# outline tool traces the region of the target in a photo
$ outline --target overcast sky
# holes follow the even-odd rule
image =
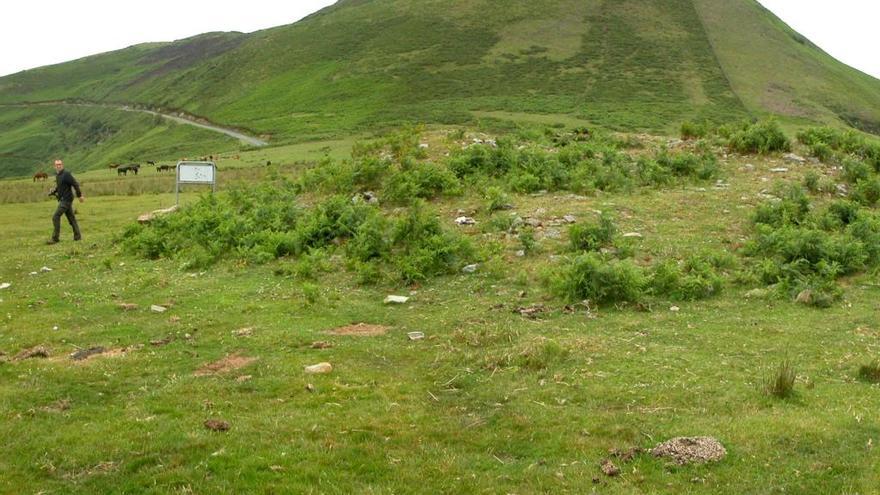
[[[334,2],[334,0],[251,0],[234,2],[227,0],[156,0],[129,2],[116,0],[87,0],[59,2],[55,0],[11,0],[3,6],[3,21],[0,25],[0,76],[27,69],[71,60],[89,55],[113,50],[148,41],[171,41],[210,31],[235,31],[248,32],[293,22]],[[880,79],[880,39],[876,25],[880,17],[880,0],[758,0],[789,24],[833,56]]]

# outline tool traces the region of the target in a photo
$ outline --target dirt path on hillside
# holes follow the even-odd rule
[[[158,116],[176,122],[197,127],[211,131],[224,134],[237,139],[249,145],[256,146],[267,146],[268,142],[252,136],[247,135],[235,130],[223,127],[187,116],[183,114],[171,114],[119,104],[93,103],[58,101],[43,102],[2,104],[0,106],[17,107],[46,106],[60,105],[69,106],[95,107],[108,108],[123,111],[145,113]]]

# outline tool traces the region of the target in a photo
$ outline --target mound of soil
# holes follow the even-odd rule
[[[206,364],[194,372],[194,376],[208,376],[222,374],[242,368],[254,362],[257,358],[242,356],[236,353],[227,356],[217,361]]]
[[[719,441],[711,437],[676,437],[658,445],[650,452],[657,457],[667,457],[672,459],[676,464],[683,465],[694,463],[701,463],[717,461],[726,456],[726,450]]]
[[[389,327],[378,325],[374,325],[359,323],[359,324],[344,326],[325,332],[326,334],[340,336],[359,336],[368,337],[385,335],[388,331]]]

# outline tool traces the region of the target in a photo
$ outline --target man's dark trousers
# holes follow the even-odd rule
[[[52,240],[58,242],[60,237],[61,216],[65,215],[73,230],[75,240],[81,239],[81,233],[73,210],[73,206],[72,202],[58,202],[58,206],[52,218],[54,228]]]

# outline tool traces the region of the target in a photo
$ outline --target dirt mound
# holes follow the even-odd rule
[[[194,372],[194,376],[208,376],[222,374],[242,368],[254,362],[257,358],[242,356],[236,353],[227,356],[217,361],[206,364]]]
[[[46,358],[50,356],[49,350],[45,346],[39,345],[28,349],[25,349],[18,353],[14,358],[15,361],[17,361],[34,358]]]
[[[677,464],[682,465],[694,463],[702,463],[716,461],[720,460],[726,456],[726,450],[719,441],[711,437],[676,437],[658,445],[650,452],[656,457],[666,457],[670,458]]]
[[[389,327],[378,325],[373,325],[361,323],[358,324],[345,326],[324,332],[327,334],[339,336],[361,336],[368,337],[385,335],[388,331]]]

